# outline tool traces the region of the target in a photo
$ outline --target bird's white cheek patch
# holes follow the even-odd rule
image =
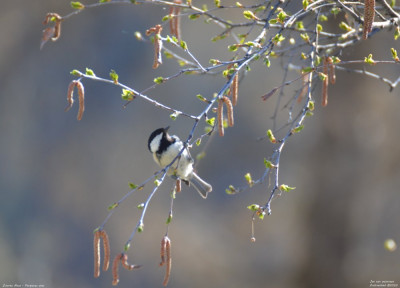
[[[162,136],[162,133],[161,133],[155,137],[154,138],[151,142],[150,145],[151,152],[154,153],[158,150]]]

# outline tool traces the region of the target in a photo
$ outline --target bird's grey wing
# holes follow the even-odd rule
[[[189,162],[194,163],[194,160],[190,153],[189,149],[187,148],[186,147],[187,154],[187,158]]]

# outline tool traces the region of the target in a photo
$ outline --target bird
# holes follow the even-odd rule
[[[186,184],[191,185],[197,190],[201,197],[205,199],[212,190],[212,186],[197,175],[194,171],[193,165],[194,161],[190,154],[188,149],[183,147],[185,146],[178,136],[168,134],[169,126],[165,128],[158,128],[150,134],[148,141],[148,150],[152,153],[154,161],[162,168],[163,168],[172,163],[177,156],[182,151],[180,155],[172,165],[168,171],[168,175],[175,179],[183,180]]]

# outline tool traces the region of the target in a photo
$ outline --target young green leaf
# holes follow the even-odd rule
[[[255,15],[252,11],[248,10],[244,10],[246,11],[243,11],[243,15],[246,19],[253,20],[259,20],[257,16],[255,16]]]
[[[339,28],[340,28],[345,31],[348,32],[352,31],[354,29],[345,22],[343,21],[339,23]]]
[[[154,83],[159,84],[161,84],[165,81],[163,77],[159,76],[161,77],[157,77],[153,79]]]
[[[310,39],[308,34],[307,33],[304,33],[300,34],[300,36],[304,42],[305,41],[306,43],[310,43]]]
[[[397,40],[400,36],[400,27],[396,27],[394,34],[394,39]]]
[[[282,36],[283,35],[279,33],[277,34],[276,34],[272,40],[274,43],[275,44],[277,44],[281,42],[286,38]]]
[[[325,15],[320,15],[318,19],[320,22],[324,22],[328,21],[328,17]]]
[[[336,16],[341,10],[340,8],[335,7],[333,8],[332,8],[330,12],[334,15]]]
[[[397,56],[397,51],[393,48],[391,48],[392,58],[397,62],[399,62],[400,61],[398,55]]]
[[[256,214],[260,220],[263,220],[265,215],[266,215],[266,212],[262,209],[260,207],[260,209],[256,211]]]
[[[88,68],[86,68],[86,75],[93,76],[95,76],[95,74],[92,69]]]
[[[303,74],[312,72],[314,69],[313,67],[304,67],[303,69],[302,67],[302,72]]]
[[[336,56],[331,56],[331,58],[333,62],[333,64],[336,64],[341,62],[340,58],[339,58]]]
[[[264,159],[264,164],[267,169],[270,169],[278,167],[275,165],[270,161],[265,158]]]
[[[107,209],[110,211],[114,209],[118,206],[118,203],[116,202],[114,203],[110,205],[109,205]]]
[[[173,112],[171,115],[170,113],[170,117],[172,120],[176,120],[176,118],[182,113],[180,112],[177,111]]]
[[[328,76],[325,74],[321,72],[319,72],[318,75],[320,79],[320,80],[324,81]]]
[[[139,233],[143,232],[144,228],[144,224],[142,223],[140,223],[140,224],[137,229],[137,230]]]
[[[235,68],[231,68],[229,69],[223,70],[222,75],[225,77],[227,77],[231,75],[235,72]]]
[[[177,43],[180,41],[176,38],[177,37],[173,35],[171,38],[172,42]]]
[[[372,54],[369,54],[366,58],[365,56],[364,62],[371,65],[375,65],[376,64],[372,57]]]
[[[131,182],[127,183],[129,184],[129,188],[132,190],[137,188],[138,186]]]
[[[245,178],[249,186],[252,187],[254,183],[254,180],[253,182],[252,177],[250,173],[248,173],[244,175]]]
[[[264,59],[264,61],[265,65],[269,68],[271,65],[271,64],[270,60],[268,56],[267,55]]]
[[[76,1],[71,1],[70,4],[73,9],[84,9],[85,7],[82,3],[77,1],[75,2]]]
[[[281,184],[279,187],[279,190],[286,192],[290,192],[290,191],[295,189],[297,187],[291,187],[285,184]]]
[[[209,62],[211,64],[214,66],[220,64],[221,62],[219,60],[215,59],[210,59]]]
[[[210,118],[206,119],[206,123],[210,125],[210,126],[214,126],[215,124],[215,117]]]
[[[309,111],[313,111],[315,107],[315,102],[311,100],[311,101],[308,102],[308,106],[307,107]]]
[[[166,224],[170,224],[170,222],[171,222],[173,217],[172,213],[169,213],[168,218],[167,216]]]
[[[229,187],[225,190],[226,194],[230,195],[235,194],[238,192],[233,185],[229,185]]]
[[[135,97],[134,93],[131,91],[127,89],[122,89],[122,93],[121,96],[122,100],[128,101],[132,101]]]
[[[166,15],[162,18],[162,22],[164,22],[172,19],[173,17],[173,15],[172,14],[168,14]]]
[[[191,14],[187,17],[191,20],[195,20],[199,18],[200,16],[200,14]]]
[[[247,206],[248,209],[252,211],[258,211],[260,209],[260,205],[256,204],[252,204],[252,205]]]
[[[258,13],[266,10],[266,6],[264,5],[262,5],[258,7],[254,10],[254,13]]]
[[[200,100],[206,103],[210,103],[209,102],[205,97],[200,94],[197,94],[196,97]]]
[[[219,35],[218,35],[212,38],[211,39],[212,42],[215,42],[222,39],[226,38],[227,34],[221,34]]]
[[[278,14],[277,17],[277,21],[282,24],[284,24],[285,20],[286,19],[288,15],[285,11],[281,10]]]
[[[180,43],[181,48],[185,50],[187,50],[187,43],[185,41],[181,40]]]
[[[235,50],[236,52],[239,46],[238,45],[238,44],[233,44],[228,46],[228,50],[234,52]]]
[[[277,141],[274,135],[273,134],[272,130],[270,128],[267,132],[267,135],[271,143],[276,143]]]
[[[118,75],[115,71],[116,70],[111,70],[110,75],[109,73],[111,80],[115,83],[113,84],[118,84],[118,80],[119,76]]]
[[[178,64],[182,67],[189,64],[188,63],[186,60],[185,60],[177,60]],[[196,72],[194,71],[186,71],[185,74],[188,75],[192,74],[196,74]]]
[[[164,56],[169,59],[173,58],[173,55],[167,51],[163,51]]]
[[[302,129],[303,131],[304,125],[300,125],[298,126],[293,129],[292,128],[292,133],[299,133]]]
[[[302,21],[298,21],[294,24],[296,24],[296,28],[299,30],[304,30],[304,25]]]
[[[321,57],[318,55],[316,55],[315,58],[315,66],[319,66],[321,62]]]
[[[79,71],[75,69],[71,71],[70,74],[76,76],[82,76],[82,73]]]

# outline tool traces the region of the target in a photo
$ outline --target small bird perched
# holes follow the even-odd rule
[[[175,135],[169,135],[168,133],[169,125],[168,127],[156,129],[150,136],[148,140],[148,148],[153,155],[154,161],[162,168],[170,164],[174,160],[184,147],[183,142]],[[194,161],[187,148],[185,148],[178,159],[174,163],[168,171],[168,175],[181,179],[187,184],[192,184],[194,187],[204,199],[206,198],[208,193],[212,192],[212,186],[199,177],[193,170],[193,165]]]

